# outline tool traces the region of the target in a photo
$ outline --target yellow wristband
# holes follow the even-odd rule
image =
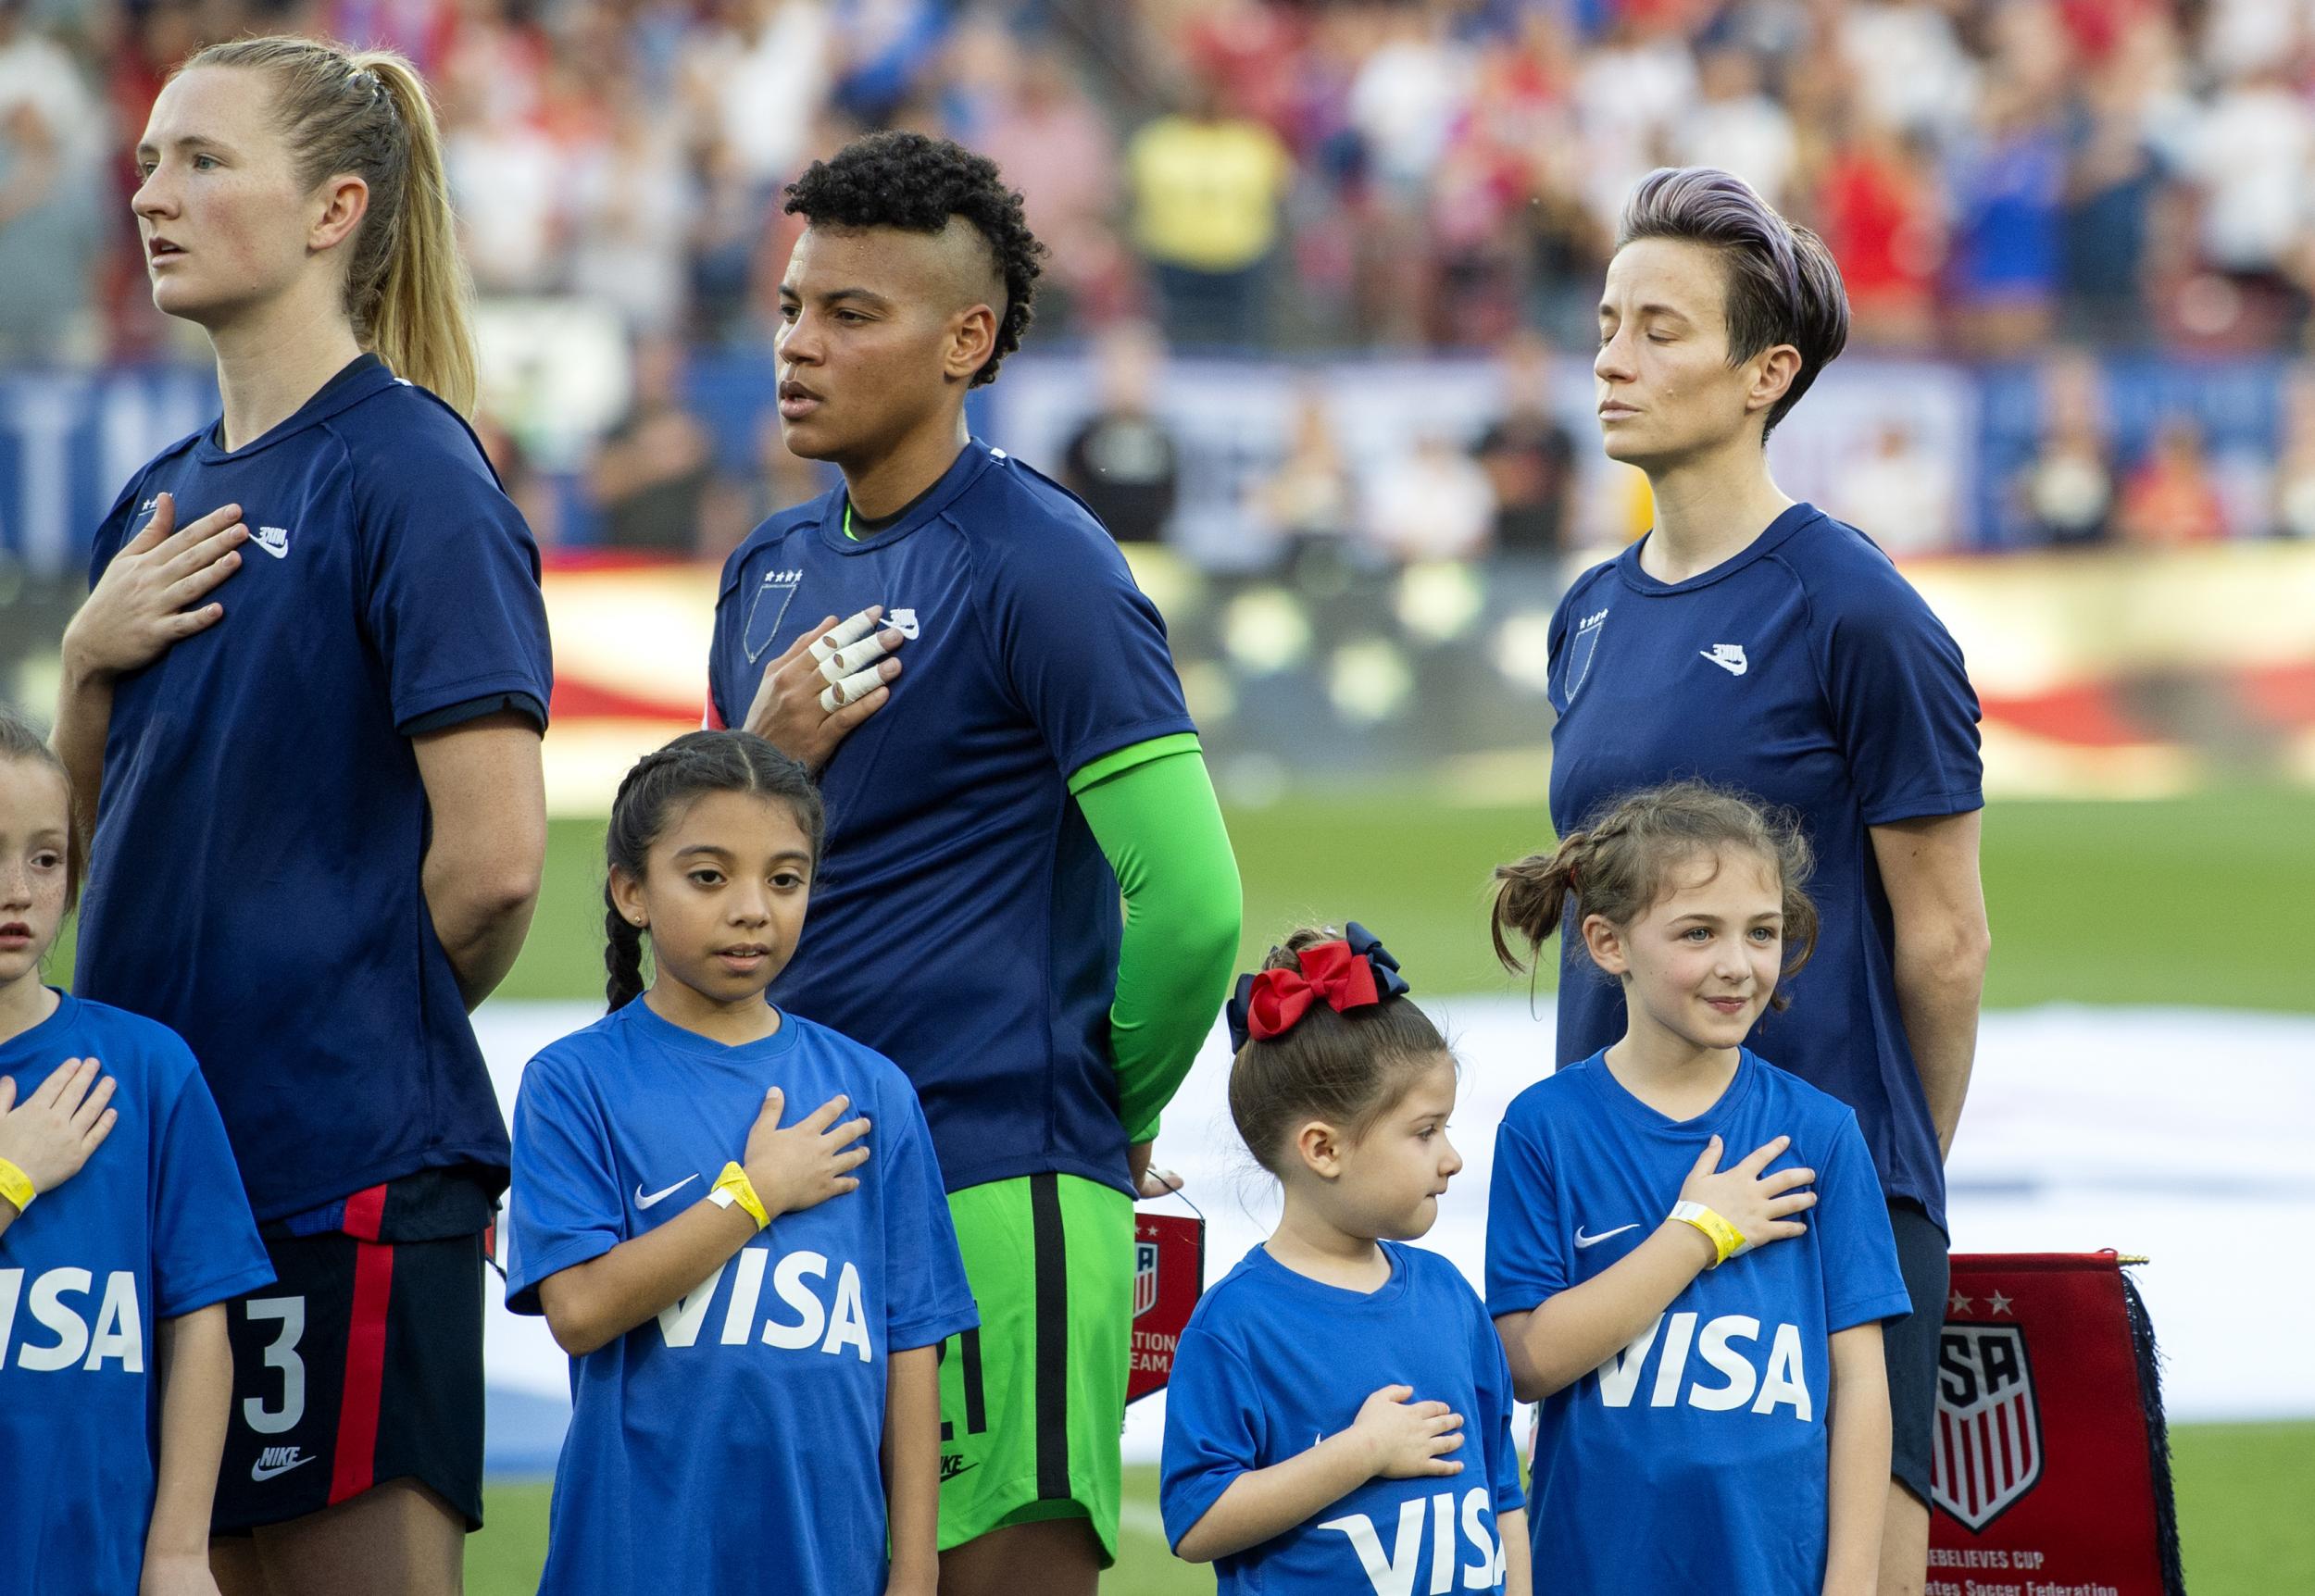
[[[1691,1201],[1683,1201],[1675,1204],[1669,1217],[1690,1225],[1705,1235],[1714,1245],[1716,1255],[1711,1267],[1715,1267],[1748,1247],[1747,1239],[1722,1216],[1707,1205]]]
[[[759,1231],[769,1226],[770,1216],[742,1166],[735,1161],[725,1166],[710,1193],[711,1200],[720,1195],[725,1204],[736,1203],[754,1219]]]
[[[27,1209],[38,1193],[27,1174],[18,1165],[0,1157],[0,1196],[14,1205],[19,1213]]]

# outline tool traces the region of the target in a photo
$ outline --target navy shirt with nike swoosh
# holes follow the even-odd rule
[[[226,616],[117,683],[106,742],[101,802],[81,919],[76,983],[81,993],[157,1019],[182,1036],[202,1063],[260,1221],[303,1215],[357,1191],[425,1169],[471,1167],[496,1190],[507,1160],[507,1132],[447,956],[437,940],[419,880],[431,818],[410,737],[459,714],[512,704],[544,722],[552,674],[536,546],[467,427],[447,405],[364,355],[266,435],[228,453],[213,427],[166,450],[133,478],[95,537],[92,582],[153,512],[156,494],[174,493],[180,525],[234,502],[253,533],[238,570],[217,592]]]
[[[1067,785],[1090,762],[1147,740],[1194,731],[1157,609],[1138,589],[1118,547],[1082,503],[1035,471],[977,440],[892,526],[856,541],[845,536],[843,489],[772,517],[732,554],[722,573],[710,663],[710,712],[720,725],[743,725],[764,667],[822,619],[881,604],[907,638],[891,699],[842,742],[820,779],[830,821],[827,852],[797,954],[770,991],[776,1004],[865,1041],[900,1065],[919,1089],[949,1191],[1042,1172],[1068,1173],[1131,1192],[1107,1027],[1122,931],[1118,882]]]
[[[1796,811],[1817,854],[1809,892],[1822,920],[1814,957],[1787,985],[1791,1008],[1763,1016],[1746,1042],[1854,1109],[1886,1193],[1916,1202],[1943,1228],[1946,1193],[1936,1138],[1895,992],[1892,916],[1869,834],[1871,827],[1983,807],[1978,703],[1953,637],[1883,552],[1858,531],[1802,503],[1785,511],[1751,544],[1717,567],[1679,583],[1661,582],[1640,568],[1641,542],[1584,574],[1563,600],[1552,622],[1549,696],[1557,711],[1549,811],[1561,836],[1637,789],[1699,777]],[[1625,1022],[1620,989],[1589,967],[1570,909],[1561,943],[1570,961],[1558,984],[1557,1056],[1564,1065],[1619,1041]]]

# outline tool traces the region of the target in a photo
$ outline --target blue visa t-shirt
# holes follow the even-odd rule
[[[1600,1055],[1561,1068],[1514,1099],[1498,1129],[1488,1213],[1486,1292],[1491,1315],[1525,1312],[1605,1271],[1658,1228],[1710,1136],[1722,1137],[1724,1167],[1782,1134],[1794,1140],[1768,1169],[1811,1167],[1818,1203],[1800,1216],[1808,1228],[1704,1272],[1624,1350],[1539,1405],[1530,1521],[1539,1588],[1631,1596],[1788,1596],[1821,1587],[1826,1549],[1830,1336],[1839,1330],[1908,1312],[1885,1203],[1850,1109],[1745,1050],[1730,1085],[1707,1113],[1677,1123],[1644,1103],[1616,1080]]]
[[[948,1190],[1041,1172],[1065,1172],[1131,1191],[1107,1026],[1122,931],[1118,883],[1066,783],[1094,760],[1150,739],[1193,731],[1159,617],[1092,512],[1034,470],[976,440],[895,525],[857,542],[845,537],[842,490],[773,517],[734,552],[723,571],[710,664],[712,717],[742,726],[765,667],[826,616],[847,617],[878,603],[907,641],[891,698],[840,745],[820,780],[828,809],[828,848],[800,948],[770,992],[776,1004],[866,1042],[899,1064],[918,1088]]]
[[[1935,1132],[1898,1007],[1892,964],[1895,933],[1869,828],[1983,807],[1977,701],[1953,638],[1886,556],[1857,530],[1802,503],[1786,511],[1741,554],[1686,581],[1667,585],[1641,570],[1639,543],[1578,579],[1552,621],[1549,695],[1559,717],[1552,733],[1551,823],[1562,836],[1632,792],[1678,779],[1701,778],[1796,812],[1817,854],[1809,892],[1822,920],[1813,959],[1787,986],[1791,1008],[1762,1015],[1747,1043],[1854,1109],[1887,1195],[1913,1200],[1944,1228],[1944,1181]],[[1556,1051],[1562,1065],[1620,1041],[1626,1024],[1620,987],[1595,972],[1583,952],[1572,902],[1563,933]]]
[[[1339,1288],[1290,1270],[1258,1244],[1199,1303],[1180,1340],[1167,1390],[1160,1505],[1169,1543],[1177,1544],[1242,1474],[1283,1463],[1352,1426],[1369,1395],[1395,1383],[1412,1387],[1412,1402],[1443,1401],[1464,1418],[1459,1475],[1370,1480],[1287,1533],[1215,1563],[1222,1596],[1328,1596],[1435,1590],[1502,1590],[1505,1566],[1496,1515],[1522,1508],[1519,1459],[1511,1437],[1512,1393],[1504,1352],[1480,1301],[1452,1264],[1433,1252],[1384,1241],[1392,1276],[1371,1294]]]
[[[92,583],[169,491],[181,524],[234,502],[253,533],[236,574],[216,592],[226,616],[117,684],[106,742],[102,795],[81,916],[76,983],[81,993],[157,1018],[182,1036],[203,1064],[259,1220],[283,1218],[421,1168],[477,1165],[496,1187],[507,1162],[506,1129],[448,959],[438,942],[419,883],[431,817],[408,732],[455,706],[496,697],[544,714],[552,686],[536,547],[466,426],[444,404],[364,355],[282,425],[229,455],[211,430],[172,445],[134,478],[96,535]]]
[[[94,1057],[116,1082],[117,1124],[76,1176],[38,1198],[0,1236],[0,1455],[14,1460],[0,1493],[0,1589],[69,1596],[135,1596],[156,1491],[160,1404],[157,1334],[162,1322],[263,1287],[274,1280],[210,1094],[186,1045],[158,1023],[62,993],[55,1014],[0,1046],[0,1078],[13,1079],[19,1104],[68,1059]]]
[[[726,1162],[740,1156],[769,1087],[783,1091],[782,1123],[793,1125],[841,1092],[871,1122],[858,1190],[774,1221],[715,1273],[655,1318],[570,1364],[574,1413],[557,1470],[543,1592],[794,1590],[821,1596],[874,1596],[885,1588],[885,1500],[880,1465],[889,1353],[934,1344],[979,1322],[922,1117],[905,1076],[868,1048],[786,1011],[773,1037],[732,1048],[669,1023],[640,999],[542,1051],[522,1075],[516,1112],[507,1303],[515,1312],[540,1314],[539,1282],[671,1219],[706,1196]]]

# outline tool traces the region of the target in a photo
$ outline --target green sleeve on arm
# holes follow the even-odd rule
[[[1110,1026],[1122,1117],[1130,1142],[1153,1139],[1160,1113],[1184,1078],[1226,996],[1239,942],[1242,916],[1240,878],[1214,790],[1193,735],[1153,740],[1090,765],[1070,784],[1089,825],[1119,880],[1124,903],[1124,928]],[[1124,756],[1153,748],[1160,751],[1134,762]],[[1082,778],[1106,764],[1109,772],[1086,782]]]

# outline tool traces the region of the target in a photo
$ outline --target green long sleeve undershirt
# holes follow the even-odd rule
[[[1208,773],[1194,735],[1182,734],[1149,741],[1095,760],[1071,777],[1070,787],[1120,884],[1124,905],[1123,935],[1110,1019],[1122,1121],[1132,1143],[1154,1139],[1161,1112],[1184,1078],[1227,994],[1241,936],[1242,890],[1235,860]]]

